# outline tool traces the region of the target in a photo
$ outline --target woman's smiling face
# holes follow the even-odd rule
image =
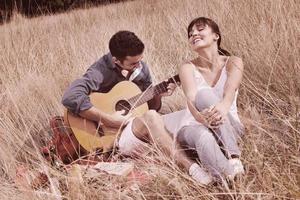
[[[189,37],[189,42],[193,50],[196,50],[200,48],[205,48],[210,46],[217,41],[219,37],[218,34],[214,33],[211,28],[207,25],[202,23],[199,23],[194,25],[188,35]]]

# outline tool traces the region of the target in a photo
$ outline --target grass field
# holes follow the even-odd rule
[[[128,2],[81,10],[77,10],[62,14],[28,19],[16,14],[11,22],[0,26],[0,188],[0,199],[74,199],[74,195],[81,199],[264,199],[268,200],[279,199],[300,199],[300,67],[299,63],[300,55],[299,45],[300,39],[300,30],[299,17],[300,3],[296,0],[247,0],[243,1],[233,0],[137,0]],[[117,30],[132,30],[144,41],[146,47],[144,59],[151,67],[154,80],[158,82],[177,73],[177,68],[186,60],[195,56],[188,47],[186,28],[189,22],[197,16],[206,16],[212,18],[219,24],[223,39],[222,46],[244,60],[245,71],[238,101],[240,115],[246,127],[246,133],[241,144],[242,152],[242,160],[246,167],[246,174],[230,189],[219,186],[204,188],[193,182],[185,172],[177,168],[171,158],[166,158],[158,151],[147,158],[136,161],[136,167],[146,172],[152,178],[152,182],[133,187],[124,180],[114,177],[100,176],[92,180],[85,179],[76,186],[81,190],[71,190],[68,177],[63,173],[47,165],[39,154],[39,148],[44,138],[48,136],[49,128],[49,119],[53,116],[63,114],[63,107],[60,102],[63,91],[73,80],[83,74],[88,67],[108,50],[108,40]],[[16,181],[16,170],[21,165],[29,165],[31,173],[43,170],[50,178],[52,186],[37,191],[18,187]],[[183,92],[178,88],[174,96],[164,99],[163,112],[170,112],[184,107]],[[59,181],[60,191],[55,186],[55,181]]]

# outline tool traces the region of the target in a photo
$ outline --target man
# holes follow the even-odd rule
[[[124,126],[117,143],[119,150],[122,154],[129,155],[139,153],[143,151],[146,143],[155,143],[168,155],[172,155],[172,138],[168,135],[161,117],[156,111],[160,109],[161,105],[161,97],[171,95],[175,88],[175,84],[169,84],[167,92],[156,96],[148,102],[150,110],[141,117],[130,118],[130,114],[124,116],[122,111],[118,111],[112,114],[105,113],[93,106],[89,99],[88,95],[92,92],[99,92],[103,93],[108,92],[119,82],[125,80],[131,80],[144,92],[152,83],[150,73],[147,65],[142,61],[144,48],[144,44],[133,32],[127,31],[120,31],[113,35],[109,42],[109,48],[110,52],[102,57],[90,67],[82,77],[74,81],[71,85],[65,92],[63,96],[62,103],[68,110],[85,118],[99,123],[100,122],[107,126],[117,128]],[[205,173],[198,165],[190,160],[181,152],[176,152],[175,159],[178,163],[189,171],[193,178],[202,183],[206,184],[212,180]],[[136,72],[137,68],[140,72],[138,75]]]

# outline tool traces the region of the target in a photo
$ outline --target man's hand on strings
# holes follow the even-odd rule
[[[174,83],[169,83],[167,87],[167,91],[165,92],[160,94],[160,96],[171,96],[176,88],[178,86]],[[166,82],[168,81],[167,79]]]

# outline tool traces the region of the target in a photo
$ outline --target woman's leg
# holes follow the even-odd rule
[[[214,177],[220,177],[226,175],[232,174],[232,168],[229,164],[228,160],[225,156],[221,150],[219,145],[214,137],[212,132],[204,126],[200,125],[189,125],[191,126],[186,126],[181,129],[178,133],[177,139],[179,143],[183,146],[187,146],[188,148],[192,148],[196,150],[199,158],[201,162],[209,171]]]
[[[230,121],[230,117],[227,117],[222,125],[217,129],[213,131],[218,140],[222,143],[222,147],[227,157],[230,158],[233,156],[237,156],[239,157],[241,153],[237,144],[237,139],[238,135],[235,130],[232,126]],[[206,88],[198,91],[195,103],[198,110],[201,111],[206,108],[211,107],[209,106],[214,105],[220,101],[220,100],[210,88]]]
[[[162,117],[154,110],[150,110],[141,117],[136,117],[133,121],[131,130],[134,136],[145,143],[150,143],[155,145],[166,154],[170,156],[174,156],[174,160],[176,161],[178,165],[186,169],[190,169],[188,168],[194,163],[182,152],[176,150],[172,138],[165,128]]]
[[[194,179],[198,182],[205,185],[209,184],[212,180],[210,176],[196,163],[189,158],[188,158],[186,154],[180,150],[175,147],[174,149],[174,142],[172,138],[168,132],[165,128],[163,119],[156,111],[150,110],[142,116],[138,117],[133,120],[131,130],[133,135],[138,139],[145,142],[149,142],[156,145],[160,149],[169,156],[172,156],[177,163],[179,165],[185,168]],[[121,138],[122,136],[126,137],[122,132]]]

